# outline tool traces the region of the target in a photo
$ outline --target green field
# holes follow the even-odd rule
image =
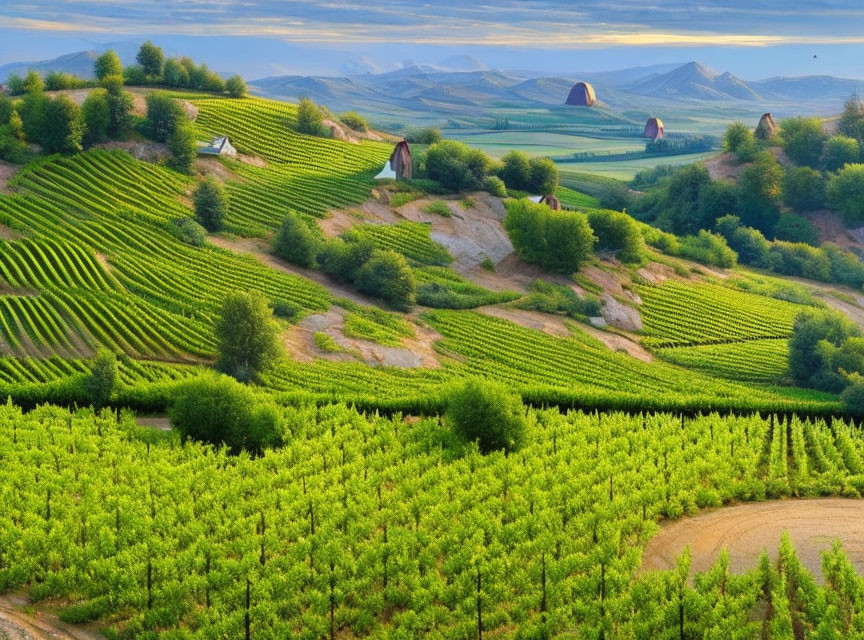
[[[503,131],[453,136],[456,140],[480,149],[493,157],[498,158],[513,150],[522,151],[531,156],[561,156],[581,152],[617,153],[645,149],[645,140],[638,138],[606,137],[608,138],[544,132],[518,131]]]
[[[609,162],[594,162],[558,163],[562,184],[568,184],[571,174],[590,174],[625,181],[630,180],[641,170],[659,165],[680,165],[689,164],[710,158],[717,155],[716,151],[703,153],[640,159]]]

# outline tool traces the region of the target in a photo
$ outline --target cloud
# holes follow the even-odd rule
[[[335,43],[392,43],[499,46],[568,49],[622,46],[729,46],[762,47],[783,44],[855,44],[864,42],[864,12],[858,0],[813,0],[801,9],[784,0],[671,0],[661,3],[645,0],[570,0],[509,0],[472,4],[459,0],[393,0],[375,5],[371,1],[293,0],[30,0],[18,3],[11,1],[0,6],[0,25],[16,29],[38,31],[106,32],[128,34],[270,36],[296,42]]]

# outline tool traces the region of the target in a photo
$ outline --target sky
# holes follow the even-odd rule
[[[828,74],[849,77],[864,77],[864,6],[862,0],[694,0],[690,1],[618,0],[385,0],[25,0],[0,0],[0,63],[51,58],[64,53],[150,38],[170,52],[194,55],[219,71],[240,72],[252,78],[283,73],[340,74],[364,60],[381,69],[395,68],[406,60],[433,63],[454,55],[472,55],[491,68],[518,68],[554,72],[590,71],[694,60],[749,80],[778,75]]]

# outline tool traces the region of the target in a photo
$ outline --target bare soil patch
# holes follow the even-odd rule
[[[0,193],[12,193],[8,186],[9,181],[16,175],[20,168],[20,166],[0,160]]]
[[[737,164],[734,155],[730,153],[723,153],[701,162],[708,170],[710,177],[715,180],[736,180],[743,169],[745,165]]]
[[[625,353],[630,356],[646,362],[653,362],[654,356],[640,344],[638,343],[636,338],[631,338],[621,334],[596,328],[589,325],[580,324],[579,328],[597,340],[605,345],[611,350],[617,352]]]
[[[692,557],[691,572],[704,572],[711,567],[724,547],[729,551],[730,569],[739,574],[754,567],[763,551],[767,551],[770,557],[776,558],[781,534],[788,532],[801,562],[821,580],[821,551],[829,549],[833,540],[840,540],[847,555],[860,574],[864,572],[864,500],[837,498],[786,500],[744,504],[719,509],[663,525],[660,532],[648,542],[643,555],[642,570],[662,570],[674,568],[677,556],[689,545]]]
[[[168,157],[170,152],[166,144],[149,141],[142,141],[128,140],[124,141],[116,140],[106,142],[93,145],[94,148],[99,148],[109,150],[119,149],[127,152],[138,160],[146,162],[158,162]]]
[[[508,320],[526,328],[543,332],[556,337],[568,337],[572,335],[565,317],[533,311],[526,310],[509,307],[487,306],[475,309],[475,311],[491,316]]]
[[[143,427],[155,428],[161,431],[170,431],[172,427],[170,419],[167,415],[154,415],[150,416],[136,416],[136,425]]]
[[[0,638],[7,638],[11,640],[100,640],[104,637],[95,625],[73,626],[61,622],[54,613],[40,605],[33,613],[22,611],[29,603],[25,597],[10,595],[0,596]]]
[[[326,218],[318,220],[318,225],[326,237],[335,237],[354,226],[358,224],[395,224],[405,219],[398,215],[385,203],[373,198],[366,201],[361,206],[348,209],[330,210]]]
[[[4,225],[0,224],[0,239],[8,241],[12,241],[20,239],[22,236],[19,232]]]
[[[835,211],[823,209],[803,213],[804,217],[811,221],[817,230],[820,242],[831,242],[846,249],[864,243],[864,228],[850,229],[846,227],[842,215]]]
[[[246,178],[242,178],[234,173],[220,161],[214,158],[197,158],[195,161],[195,169],[197,173],[205,176],[212,175],[223,182],[231,181],[240,182],[247,182]]]

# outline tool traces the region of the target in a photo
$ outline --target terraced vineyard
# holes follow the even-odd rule
[[[839,550],[827,556],[824,588],[814,585],[787,547],[782,561],[738,577],[719,567],[690,583],[685,558],[682,571],[639,573],[642,551],[663,518],[675,518],[729,502],[797,495],[861,495],[864,446],[860,433],[846,424],[709,415],[684,421],[676,414],[639,415],[529,412],[527,445],[517,454],[449,453],[438,421],[364,416],[342,406],[284,409],[286,424],[292,425],[291,445],[260,457],[236,456],[191,442],[181,446],[175,434],[142,434],[130,417],[44,407],[24,415],[12,405],[0,407],[0,535],[5,542],[0,581],[4,588],[59,603],[66,621],[102,620],[125,637],[175,638],[179,635],[270,638],[373,637],[512,638],[525,636],[632,638],[635,627],[648,637],[678,637],[682,618],[694,637],[724,637],[732,624],[742,638],[789,638],[772,632],[794,610],[799,621],[837,637],[849,637],[850,622],[809,603],[831,601],[848,611],[859,611],[862,582]],[[788,597],[784,571],[813,588],[797,591],[790,610],[768,606]]]
[[[707,374],[726,378],[763,383],[778,383],[788,377],[788,341],[784,338],[692,346],[665,348],[657,351],[665,360],[681,366],[700,370]]]
[[[408,221],[404,221],[393,225],[368,224],[355,226],[353,229],[358,233],[368,236],[381,248],[393,250],[422,265],[445,266],[451,263],[453,259],[445,248],[431,239],[429,225]]]

